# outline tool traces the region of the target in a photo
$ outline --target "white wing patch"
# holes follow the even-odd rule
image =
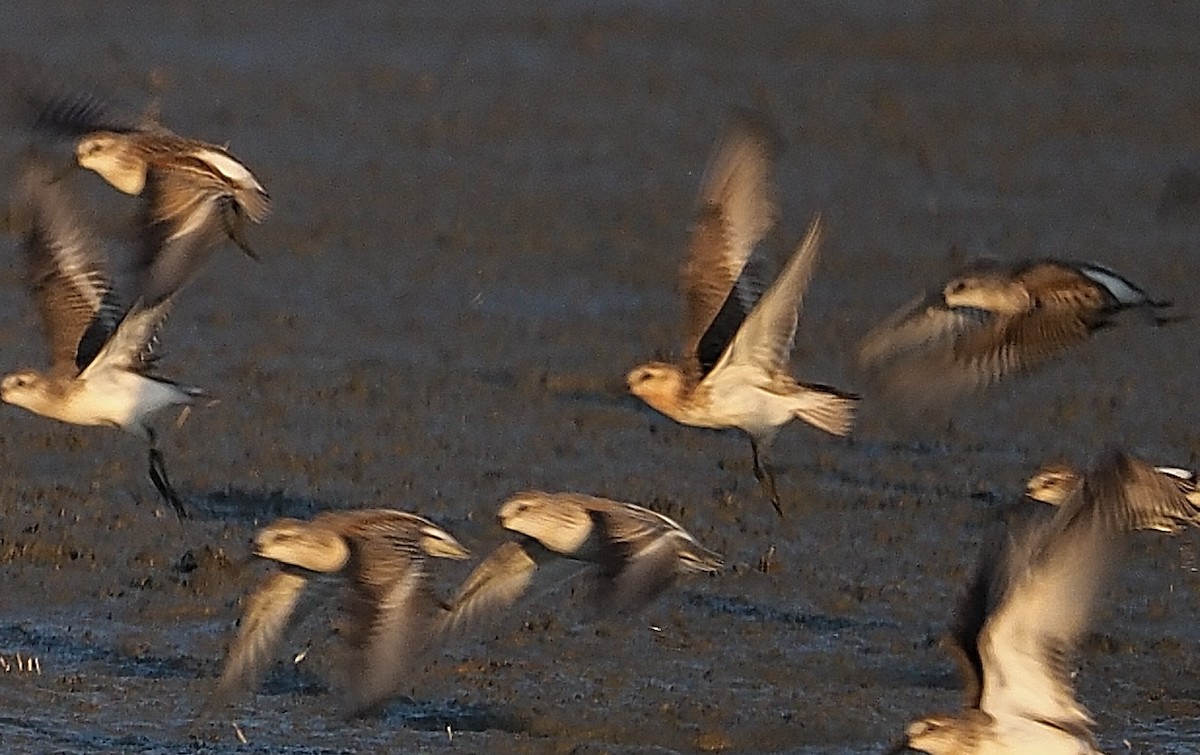
[[[237,185],[250,188],[259,191],[265,191],[250,171],[240,162],[228,155],[211,149],[202,148],[193,152],[192,156],[206,163],[224,177]]]
[[[1161,466],[1154,469],[1159,473],[1186,482],[1195,482],[1195,473],[1190,470],[1176,467]]]
[[[1100,265],[1086,264],[1079,267],[1080,272],[1086,277],[1104,288],[1122,304],[1133,305],[1144,303],[1147,298],[1144,292],[1113,271]]]

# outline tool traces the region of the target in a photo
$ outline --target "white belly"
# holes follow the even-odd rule
[[[84,425],[114,425],[141,435],[141,422],[151,414],[169,406],[190,403],[190,397],[177,387],[124,371],[111,371],[91,376],[62,408],[56,418],[70,423]]]
[[[995,723],[995,737],[982,744],[977,755],[1103,755],[1086,740],[1059,729],[1027,719],[1015,717],[1008,721],[1000,720]]]
[[[710,374],[704,381],[710,389],[711,402],[708,410],[712,420],[721,424],[716,426],[737,427],[756,435],[764,434],[784,425],[794,417],[796,401],[794,397],[765,390],[770,378],[760,368],[744,365],[735,365]]]

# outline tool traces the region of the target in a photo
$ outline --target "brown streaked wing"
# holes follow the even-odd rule
[[[857,351],[857,360],[860,368],[868,373],[884,369],[890,362],[934,350],[952,343],[961,334],[986,322],[988,316],[984,311],[968,308],[950,308],[946,306],[940,288],[917,296],[873,328],[860,340]]]
[[[58,369],[82,370],[91,360],[97,350],[91,339],[81,350],[81,341],[93,323],[97,323],[101,340],[106,338],[116,320],[119,310],[103,265],[101,253],[94,233],[86,224],[61,182],[55,182],[48,166],[32,158],[25,167],[21,180],[21,201],[30,213],[31,225],[25,243],[28,281],[42,320],[44,332],[51,354],[51,364]]]
[[[524,595],[537,568],[537,564],[520,544],[508,540],[499,546],[473,570],[463,582],[454,597],[450,600],[443,624],[446,629],[459,630],[472,627],[504,610],[508,609]]]
[[[1095,473],[1084,480],[1092,495],[1107,503],[1100,507],[1100,514],[1108,525],[1122,531],[1128,531],[1152,529],[1175,534],[1188,527],[1200,524],[1200,511],[1188,498],[1178,479],[1163,473],[1143,461],[1123,452],[1113,451],[1099,464]]]
[[[261,223],[271,211],[270,197],[259,181],[243,163],[224,148],[200,142],[190,142],[180,158],[173,162],[172,168],[184,168],[197,174],[196,181],[212,182],[219,185],[227,197],[255,223]]]
[[[198,185],[189,172],[153,168],[148,171],[146,187],[143,193],[142,228],[139,253],[134,268],[139,294],[144,301],[152,305],[169,297],[187,283],[209,259],[219,244],[226,236],[226,224],[220,203],[221,193],[210,186]]]
[[[423,564],[419,558],[402,559],[389,549],[377,550],[379,546],[356,543],[356,556],[363,566],[354,581],[346,604],[351,621],[346,644],[351,649],[344,684],[351,712],[363,711],[386,699],[397,687],[420,655],[431,647],[437,638],[432,631],[440,607],[427,590]]]
[[[683,361],[685,367],[691,377],[698,379],[707,374],[718,361],[752,309],[761,290],[748,266],[733,271],[717,253],[690,254],[682,275],[685,309]],[[726,247],[724,218],[720,208],[712,207],[703,209],[693,232],[692,247]]]
[[[719,142],[701,185],[697,214],[681,274],[681,284],[685,299],[684,358],[697,360],[703,373],[706,362],[714,363],[753,306],[762,289],[756,275],[744,275],[754,248],[775,222],[777,213],[769,178],[773,150],[769,135],[746,118],[737,118]]]
[[[285,630],[308,581],[304,577],[281,570],[269,576],[247,600],[238,635],[231,647],[222,673],[209,704],[222,702],[238,691],[255,685]]]
[[[992,384],[1009,374],[1033,368],[1086,340],[1092,328],[1072,310],[1042,307],[1012,318],[993,317],[989,324],[963,334],[954,345],[954,362],[970,383],[982,387]]]
[[[773,226],[778,216],[770,174],[778,148],[778,137],[762,115],[742,111],[734,113],[716,147],[702,179],[698,207],[720,207],[725,218],[728,248],[724,253],[732,258],[732,266],[739,270],[744,266],[754,247]]]
[[[602,529],[604,540],[636,549],[670,529],[675,529],[669,522],[652,511],[636,505],[602,498],[591,498],[584,503],[595,523],[598,516],[603,525]]]

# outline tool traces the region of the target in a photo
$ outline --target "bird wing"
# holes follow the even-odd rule
[[[526,593],[538,565],[523,547],[516,542],[508,541],[499,546],[473,570],[463,582],[456,594],[449,602],[443,625],[446,630],[460,630],[476,626],[482,621],[510,608]]]
[[[1157,530],[1174,534],[1188,527],[1200,524],[1200,509],[1186,496],[1190,487],[1186,480],[1162,471],[1141,460],[1119,451],[1113,451],[1090,481],[1094,494],[1115,501],[1106,511],[1111,518],[1110,525],[1124,531],[1145,530]]]
[[[966,385],[982,387],[995,383],[1006,375],[1031,369],[1060,354],[1076,344],[1083,342],[1091,331],[1091,326],[1075,312],[1066,308],[1040,307],[1014,317],[994,317],[987,326],[963,334],[954,344],[953,353],[954,366]]]
[[[226,234],[228,208],[222,207],[227,201],[220,186],[212,182],[197,181],[191,172],[151,168],[148,172],[146,187],[143,193],[140,251],[135,262],[134,272],[139,294],[144,301],[153,304],[167,298],[189,281],[209,259]]]
[[[620,612],[637,610],[666,590],[676,578],[679,563],[677,537],[687,537],[676,528],[667,526],[653,513],[632,505],[627,508],[616,506],[592,508],[593,525],[601,546],[596,585],[596,599],[603,609]]]
[[[355,713],[371,708],[390,696],[411,670],[416,660],[434,644],[433,622],[439,607],[426,588],[426,574],[419,558],[413,558],[401,569],[389,569],[393,577],[385,580],[377,572],[368,580],[361,574],[353,586],[347,603],[353,624],[347,638],[350,655],[344,669],[346,675],[343,681],[350,712]],[[394,564],[398,563],[393,555],[385,557]]]
[[[769,174],[774,152],[773,139],[766,127],[747,116],[737,116],[719,142],[702,181],[698,213],[681,273],[681,285],[685,301],[684,356],[702,375],[716,362],[761,293],[761,281],[748,264],[756,245],[775,223],[777,210],[772,194]]]
[[[420,527],[426,520],[406,513],[386,510],[327,513],[349,523],[343,533],[351,550],[351,588],[347,597],[347,613],[352,618],[346,640],[350,653],[344,668],[343,686],[352,712],[364,711],[385,700],[397,687],[419,657],[433,645],[437,638],[433,630],[443,608],[428,590],[424,554],[419,545]]]
[[[872,329],[859,341],[857,357],[860,368],[869,373],[884,369],[895,361],[922,355],[933,349],[951,344],[961,334],[986,322],[987,315],[982,310],[946,307],[940,289],[918,295]]]
[[[121,319],[112,333],[93,359],[80,373],[80,378],[86,378],[100,370],[111,369],[122,371],[145,372],[154,361],[153,349],[157,341],[157,334],[171,307],[173,301],[168,298],[151,307],[135,304]]]
[[[959,602],[948,637],[950,648],[963,676],[965,704],[966,708],[978,708],[983,689],[984,669],[979,644],[979,639],[987,618],[995,608],[996,592],[994,584],[997,576],[997,565],[1002,556],[1004,543],[1003,539],[994,536],[984,547],[982,555],[969,585]]]
[[[813,219],[805,236],[790,260],[738,330],[721,360],[721,364],[755,364],[771,372],[785,370],[793,346],[801,302],[813,274],[822,236],[821,220],[819,214]]]
[[[138,124],[132,119],[118,114],[108,102],[92,94],[87,93],[58,91],[53,93],[30,93],[27,98],[29,106],[35,113],[35,128],[69,136],[80,136],[99,131],[126,133],[139,130]]]
[[[1012,717],[1044,721],[1081,736],[1089,736],[1090,716],[1075,700],[1066,663],[1085,630],[1096,596],[1119,552],[1116,530],[1107,524],[1107,509],[1113,505],[1113,500],[1095,495],[1089,480],[1056,511],[1054,517],[1011,543],[998,569],[993,587],[998,598],[980,633],[978,644],[984,674],[980,709],[998,719]]]
[[[255,685],[284,632],[308,581],[303,577],[288,571],[279,571],[269,576],[247,600],[237,637],[231,647],[223,670],[209,704],[224,701],[238,691]]]
[[[1037,307],[1024,314],[1004,316],[969,307],[946,307],[939,294],[929,294],[918,298],[865,336],[859,344],[859,365],[872,380],[889,390],[912,396],[944,396],[965,393],[992,385],[1008,375],[1033,369],[1086,339],[1094,326],[1072,309],[1063,307]]]
[[[119,311],[94,233],[87,226],[61,182],[55,180],[48,166],[32,158],[24,168],[20,183],[20,204],[28,214],[30,223],[25,245],[28,281],[40,314],[53,365],[60,369],[82,370],[90,363],[114,327]]]
[[[271,211],[270,198],[263,186],[243,163],[226,150],[214,145],[196,142],[188,152],[185,161],[178,165],[194,175],[195,182],[219,184],[222,190],[252,222],[261,223]]]

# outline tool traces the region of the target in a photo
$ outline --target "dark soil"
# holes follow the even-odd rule
[[[960,705],[959,679],[939,640],[989,524],[1016,505],[1029,472],[1049,458],[1081,460],[1114,443],[1160,462],[1193,463],[1199,451],[1195,319],[1158,330],[1132,316],[1059,364],[932,418],[867,398],[853,440],[836,440],[795,422],[774,447],[788,518],[780,522],[755,483],[744,438],[678,426],[624,394],[625,370],[674,346],[681,313],[675,283],[701,169],[731,105],[769,110],[788,141],[777,174],[784,217],[767,253],[782,260],[817,210],[828,220],[827,244],[804,309],[794,366],[800,378],[854,388],[852,348],[866,328],[970,256],[1049,256],[1105,262],[1197,316],[1193,292],[1200,269],[1200,201],[1187,182],[1200,154],[1200,5],[1170,2],[924,4],[717,2],[439,4],[158,2],[119,12],[109,3],[10,0],[0,10],[3,98],[34,65],[141,107],[157,99],[164,121],[178,131],[230,145],[271,190],[275,214],[250,232],[263,264],[224,249],[184,294],[164,334],[164,372],[219,396],[177,429],[161,418],[167,464],[196,517],[181,523],[153,494],[140,441],[105,429],[71,427],[0,406],[0,576],[0,748],[7,752],[486,752],[490,753],[879,752],[916,715]],[[586,623],[567,586],[550,585],[508,623],[433,660],[380,718],[345,722],[321,675],[335,646],[320,623],[298,633],[260,690],[197,731],[186,729],[214,682],[245,596],[265,569],[249,559],[248,537],[273,517],[344,507],[386,506],[425,513],[482,555],[503,537],[492,517],[504,497],[524,488],[583,491],[646,504],[676,518],[728,561],[723,576],[686,581],[633,620]],[[1110,592],[1080,656],[1079,691],[1109,752],[1200,753],[1200,576],[1194,572],[1196,540],[1144,537]],[[36,316],[23,286],[18,237],[6,235],[0,275],[0,371],[42,363]],[[119,233],[135,207],[83,173],[71,180],[109,209],[105,226]],[[0,131],[0,167],[10,168],[29,134],[16,124]],[[37,658],[41,675],[16,669],[15,655]]]

